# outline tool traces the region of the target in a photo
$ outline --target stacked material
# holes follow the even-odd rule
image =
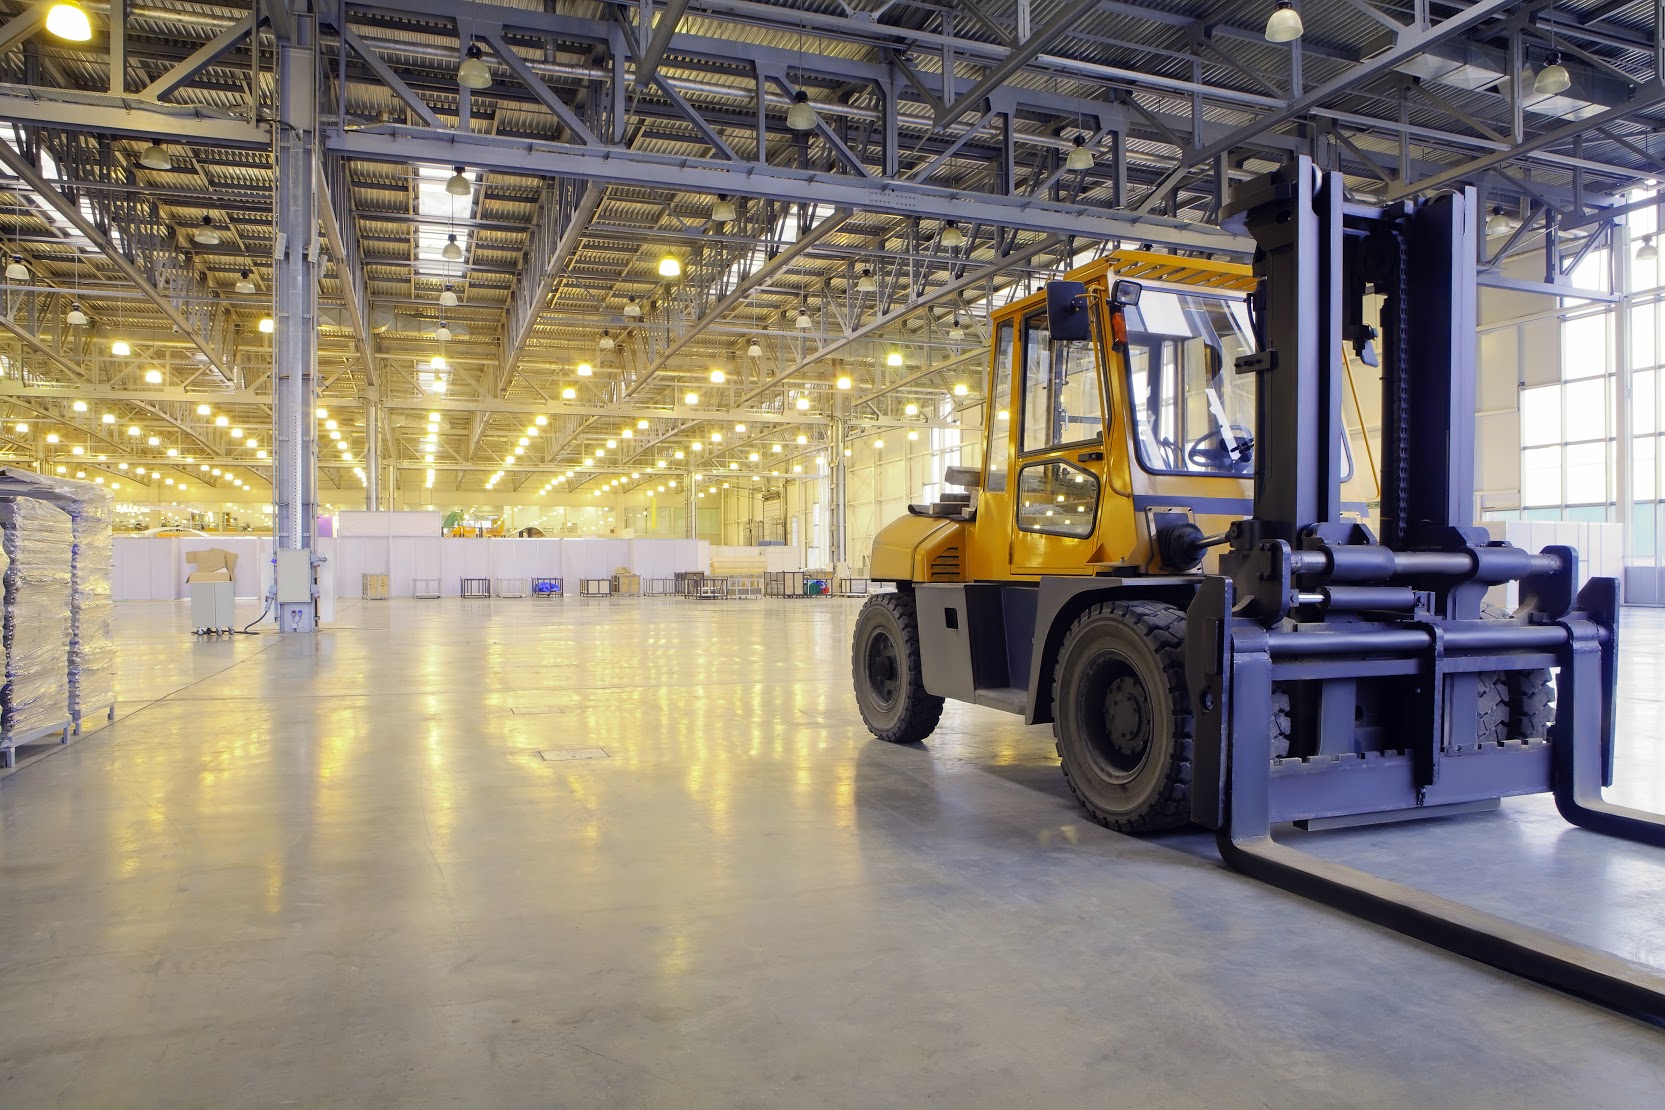
[[[77,501],[66,505],[70,515],[73,543],[70,606],[70,639],[68,663],[69,709],[77,724],[86,715],[115,703],[115,648],[113,636],[112,579],[113,550],[110,494],[94,486]]]
[[[10,561],[4,573],[3,640],[6,651],[5,681],[0,693],[0,747],[22,743],[63,727],[69,720],[66,673],[70,636],[72,537],[70,518],[65,512],[45,502],[26,497],[0,499],[0,546]]]

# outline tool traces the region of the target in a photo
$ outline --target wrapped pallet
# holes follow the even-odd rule
[[[70,518],[64,511],[48,503],[28,497],[0,497],[0,545],[10,562],[4,573],[3,640],[6,651],[5,683],[0,689],[0,746],[9,749],[67,727],[69,720],[67,672],[70,635],[72,539]]]
[[[68,667],[69,709],[78,729],[85,716],[113,707],[115,700],[115,647],[113,635],[112,579],[113,567],[112,506],[111,496],[99,487],[88,487],[83,486],[81,499],[65,505],[70,515],[72,538],[70,628]]]

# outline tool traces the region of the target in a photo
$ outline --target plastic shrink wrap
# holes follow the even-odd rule
[[[67,669],[70,638],[72,538],[69,514],[48,503],[28,497],[0,497],[0,544],[9,562],[4,574],[3,637],[6,654],[5,684],[0,689],[0,728],[7,742],[16,743],[62,725],[69,720]]]

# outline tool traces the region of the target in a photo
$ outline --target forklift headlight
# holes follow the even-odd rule
[[[1114,305],[1122,307],[1132,307],[1138,305],[1143,289],[1142,284],[1129,280],[1117,280],[1112,289],[1111,300]]]

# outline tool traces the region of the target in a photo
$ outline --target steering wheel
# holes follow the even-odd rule
[[[1254,439],[1251,429],[1241,425],[1232,424],[1229,428],[1234,444],[1226,438],[1226,429],[1218,428],[1194,441],[1187,450],[1186,457],[1192,465],[1200,468],[1237,473],[1246,473],[1252,471]]]

